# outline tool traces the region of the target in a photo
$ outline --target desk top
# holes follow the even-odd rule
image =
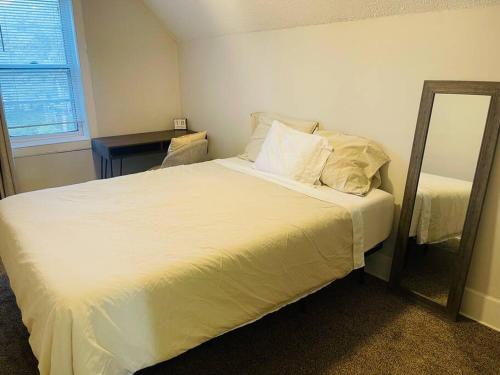
[[[106,137],[94,138],[92,140],[92,144],[94,147],[103,147],[109,149],[122,147],[142,145],[167,141],[169,141],[173,138],[183,136],[183,135],[195,133],[194,131],[186,130],[167,130],[163,131],[140,133]]]

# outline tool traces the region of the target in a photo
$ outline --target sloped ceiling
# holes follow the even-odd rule
[[[236,33],[268,30],[345,21],[392,15],[433,11],[500,4],[500,0],[143,0],[147,5],[161,18],[170,32],[181,42],[196,39],[200,39]]]

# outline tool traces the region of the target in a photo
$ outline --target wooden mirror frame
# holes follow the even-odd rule
[[[458,318],[461,303],[479,225],[481,214],[499,135],[500,125],[500,82],[448,81],[425,81],[424,83],[406,183],[399,224],[395,251],[390,276],[390,287],[394,290],[407,294],[417,301],[444,313],[454,320]],[[408,290],[401,287],[401,275],[404,267],[410,229],[424,154],[435,96],[437,94],[454,94],[491,96],[491,100],[488,113],[468,206],[458,253],[453,267],[447,305],[444,306],[413,291]]]

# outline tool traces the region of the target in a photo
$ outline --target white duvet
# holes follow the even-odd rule
[[[17,195],[0,201],[0,252],[26,326],[30,333],[30,343],[42,374],[127,374],[173,357],[209,339],[254,320],[349,273],[357,264],[353,252],[353,222],[349,210],[338,205],[245,173],[213,162],[164,169],[111,179]]]
[[[444,241],[461,235],[467,211],[472,184],[471,182],[429,174],[421,173],[415,203],[410,231],[410,237],[416,237],[417,244],[435,243]]]

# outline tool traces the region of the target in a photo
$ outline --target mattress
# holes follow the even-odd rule
[[[365,196],[358,196],[341,192],[324,185],[313,186],[302,184],[284,177],[256,170],[253,162],[239,158],[218,159],[217,162],[229,168],[276,183],[289,188],[294,189],[312,197],[335,203],[349,210],[352,217],[355,237],[354,254],[355,263],[354,268],[359,268],[364,266],[364,260],[363,253],[367,252],[388,238],[392,230],[393,219],[394,215],[394,199],[393,195],[380,189],[375,189],[371,191]]]
[[[410,237],[415,237],[418,244],[424,244],[437,243],[461,236],[467,212],[472,183],[467,181],[425,173],[421,173],[418,187],[410,230]]]
[[[345,195],[345,201],[327,189],[294,184],[290,181],[273,181],[233,159],[164,169],[77,185],[22,194],[0,201],[0,252],[25,324],[30,334],[30,344],[38,361],[41,374],[128,374],[173,357],[218,335],[255,320],[344,276],[359,265],[356,254],[361,253],[369,241],[379,242],[385,238],[366,238],[373,223],[365,223],[366,212],[374,212],[372,204],[355,206],[357,200]]]

